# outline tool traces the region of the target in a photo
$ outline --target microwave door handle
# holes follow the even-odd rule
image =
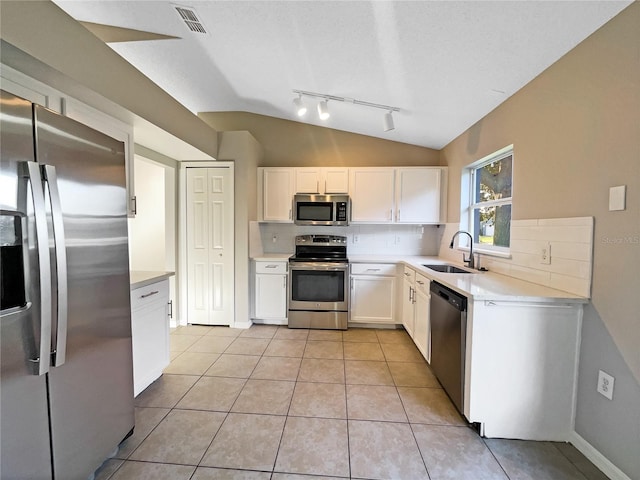
[[[48,233],[44,195],[40,165],[35,162],[26,162],[26,173],[31,183],[31,189],[34,211],[34,221],[37,239],[37,246],[39,270],[40,302],[40,335],[39,358],[29,360],[35,367],[34,374],[40,376],[49,372],[50,362],[51,329],[52,323],[52,311],[51,270],[50,262]]]
[[[51,205],[57,276],[56,282],[57,286],[57,322],[56,345],[52,354],[52,366],[58,367],[64,364],[66,357],[67,325],[68,325],[68,296],[67,273],[66,243],[65,239],[63,219],[61,204],[55,167],[51,165],[46,165],[43,167],[44,177],[48,184],[49,198]]]

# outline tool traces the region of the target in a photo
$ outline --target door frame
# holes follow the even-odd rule
[[[178,285],[179,317],[176,322],[176,326],[187,325],[188,305],[187,278],[188,280],[187,265],[187,183],[186,176],[187,168],[229,168],[233,179],[232,188],[235,190],[235,177],[234,162],[230,161],[181,161],[179,166],[178,175],[179,187],[178,197],[179,201],[178,212],[179,219],[178,258]],[[233,212],[234,223],[231,227],[235,237],[235,191],[232,192],[231,198],[234,202],[234,214]],[[234,314],[233,323],[229,326],[233,327],[236,323],[236,310],[234,307]],[[235,248],[234,250],[234,266],[235,264]]]

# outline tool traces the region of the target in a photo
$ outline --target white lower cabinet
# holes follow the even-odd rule
[[[154,381],[161,376],[164,369],[169,363],[170,359],[169,334],[169,280],[162,281],[138,288],[131,291],[132,321],[133,372],[134,378],[134,395],[136,396]]]
[[[395,312],[396,300],[396,264],[383,264],[355,263],[351,265],[350,290],[350,322],[355,323],[390,324],[394,324],[396,316]]]
[[[254,293],[254,314],[252,318],[262,321],[262,323],[279,324],[287,325],[287,283],[288,261],[254,261],[255,276]]]
[[[465,415],[470,422],[479,422],[482,426],[482,432],[486,437],[511,438],[551,441],[568,441],[573,430],[574,407],[582,312],[582,304],[574,304],[495,301],[472,301],[467,319],[467,329],[465,383]]]
[[[429,312],[430,306],[430,280],[420,274],[416,274],[414,294],[414,323],[413,340],[418,349],[427,361],[430,362],[431,344],[431,333]]]

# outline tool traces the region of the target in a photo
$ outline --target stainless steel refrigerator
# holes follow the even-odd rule
[[[0,475],[2,479],[47,479],[68,480],[88,478],[134,428],[133,386],[124,151],[122,143],[61,115],[2,91],[0,108],[1,156],[0,185],[1,306]]]

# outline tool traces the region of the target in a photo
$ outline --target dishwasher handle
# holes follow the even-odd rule
[[[467,312],[467,298],[463,295],[462,295],[443,285],[435,281],[431,281],[430,290],[432,294],[442,298],[457,309],[462,312]]]

